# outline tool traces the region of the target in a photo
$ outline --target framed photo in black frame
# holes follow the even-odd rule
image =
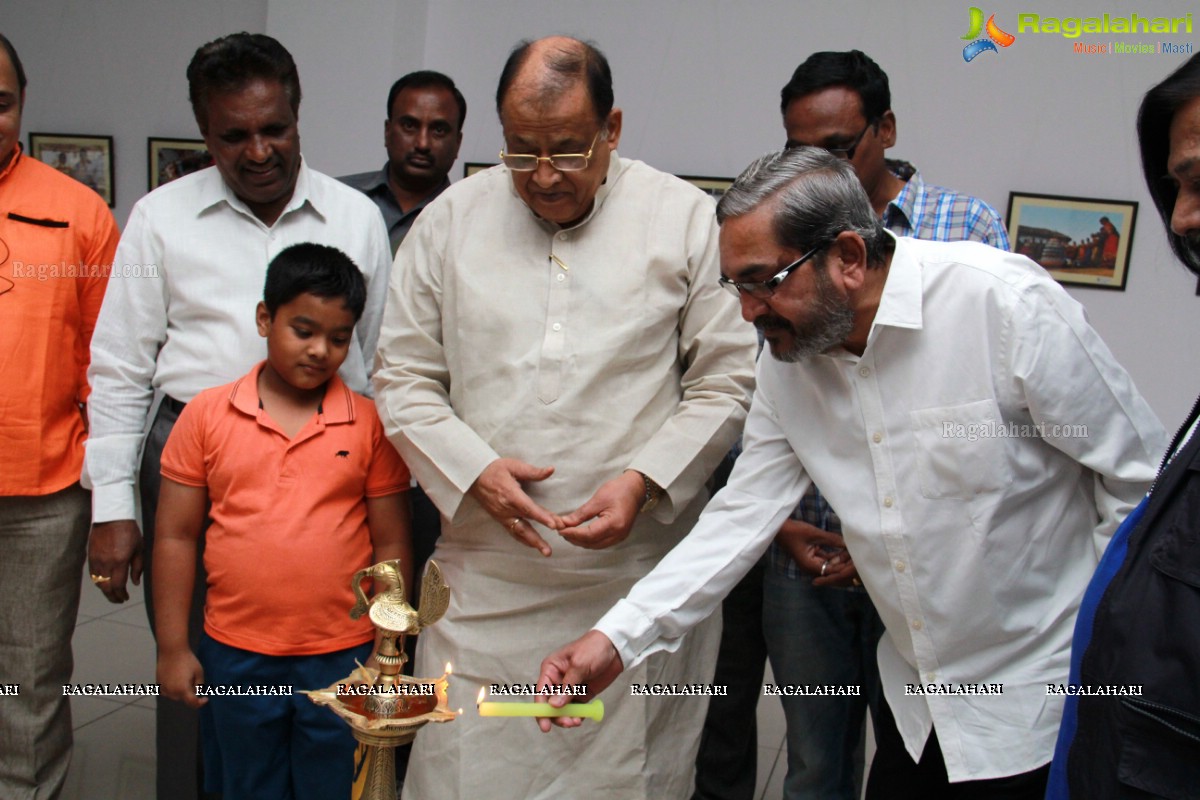
[[[149,137],[147,141],[148,163],[148,189],[152,191],[158,187],[175,179],[212,165],[214,161],[202,139],[173,139]]]
[[[1086,198],[1011,192],[1008,206],[1007,225],[1014,252],[1028,256],[1050,272],[1061,284],[1125,290],[1138,203],[1133,201]]]
[[[115,202],[113,144],[112,136],[45,133],[29,133],[30,155],[94,189],[105,201],[109,207],[113,207]]]

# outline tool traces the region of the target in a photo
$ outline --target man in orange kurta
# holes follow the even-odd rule
[[[0,605],[0,686],[6,686],[0,718],[0,798],[58,797],[68,769],[72,742],[70,708],[61,691],[72,675],[70,639],[76,620],[90,514],[89,494],[80,487],[88,387],[86,381],[90,340],[112,265],[119,234],[112,214],[95,191],[22,152],[18,143],[27,80],[18,55],[6,38],[0,33],[0,344],[0,573],[5,599]]]

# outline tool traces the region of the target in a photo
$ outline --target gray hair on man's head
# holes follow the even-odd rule
[[[866,244],[869,267],[881,266],[892,248],[892,242],[872,208],[868,197],[850,163],[834,156],[824,149],[812,147],[797,147],[761,156],[748,166],[721,199],[717,208],[718,222],[750,214],[766,203],[774,203],[774,231],[779,244],[801,252],[830,243],[843,231],[851,231],[859,235]]]

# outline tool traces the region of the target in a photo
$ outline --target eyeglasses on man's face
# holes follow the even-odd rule
[[[789,275],[810,260],[827,245],[821,243],[765,281],[757,282],[744,282],[734,281],[724,276],[718,279],[719,284],[736,296],[746,295],[761,300],[773,296],[776,290]]]
[[[502,149],[498,155],[508,169],[518,172],[534,172],[542,161],[548,162],[553,169],[563,172],[583,171],[587,168],[594,151],[595,144],[605,129],[603,127],[593,138],[591,145],[586,153],[566,154],[557,154],[546,156],[539,156],[531,154],[513,154],[507,153]]]
[[[862,131],[845,147],[826,147],[818,145],[813,145],[825,150],[837,158],[848,161],[853,160],[855,154],[857,150],[868,130],[877,125],[878,119],[867,122]],[[785,150],[789,150],[802,146],[806,146],[801,143],[789,141],[785,144]]]

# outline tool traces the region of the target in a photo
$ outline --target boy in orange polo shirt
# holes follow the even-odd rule
[[[301,243],[281,251],[268,267],[263,301],[256,307],[258,330],[267,340],[267,359],[235,383],[201,392],[181,413],[163,452],[154,567],[164,577],[154,585],[158,634],[158,678],[163,694],[202,709],[207,789],[227,798],[328,798],[349,796],[355,743],[345,724],[298,692],[331,685],[371,655],[373,628],[367,619],[350,621],[352,573],[378,561],[396,558],[411,563],[407,468],[386,438],[372,402],[350,391],[337,375],[365,303],[365,282],[355,264],[337,248]],[[208,577],[204,632],[195,655],[189,645],[187,627],[197,543],[208,516],[204,556]],[[212,702],[195,694],[195,685],[296,688],[290,696],[212,696]]]

